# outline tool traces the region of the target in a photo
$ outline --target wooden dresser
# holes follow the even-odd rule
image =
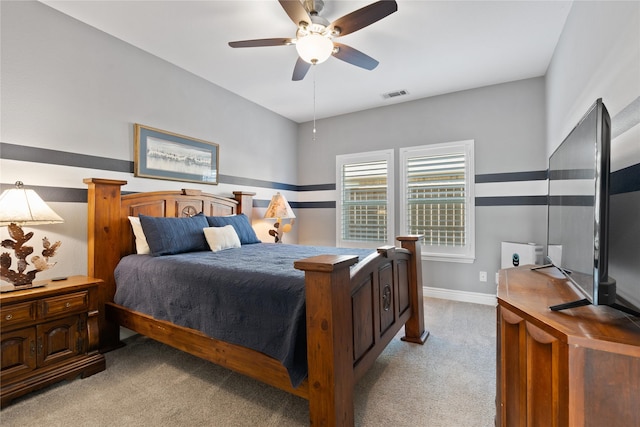
[[[85,377],[106,369],[104,355],[98,353],[99,341],[98,329],[99,296],[102,280],[81,276],[74,276],[64,280],[55,282],[47,281],[47,286],[0,294],[1,368],[0,373],[1,405],[5,406],[14,398],[34,390],[64,379],[71,379],[79,375]]]
[[[578,295],[557,270],[551,268],[535,271],[525,267],[501,270],[498,289],[497,328],[497,406],[496,425],[500,427],[545,426],[640,426],[640,318],[630,316],[607,306],[588,306],[555,312],[549,310],[548,306],[578,300]]]

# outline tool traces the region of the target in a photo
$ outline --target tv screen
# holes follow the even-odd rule
[[[608,277],[608,233],[610,146],[610,117],[601,99],[598,99],[552,155],[549,160],[548,228],[547,255],[552,264],[562,270],[583,295],[584,299],[576,304],[613,305],[615,301],[615,281]]]

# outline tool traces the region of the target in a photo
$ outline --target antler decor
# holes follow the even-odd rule
[[[0,278],[11,283],[15,286],[21,286],[30,285],[35,278],[36,273],[53,267],[56,263],[49,263],[49,258],[55,256],[56,251],[61,245],[60,241],[51,244],[47,237],[43,238],[43,243],[42,258],[39,256],[33,256],[30,260],[34,268],[26,272],[29,265],[30,265],[26,258],[34,252],[33,247],[25,245],[33,236],[33,232],[29,232],[25,234],[21,227],[14,223],[8,224],[8,231],[11,239],[2,240],[1,247],[13,250],[17,259],[17,270],[11,269],[12,260],[9,252],[3,252],[0,256]]]

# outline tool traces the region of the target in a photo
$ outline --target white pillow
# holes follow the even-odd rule
[[[128,216],[132,229],[134,233],[136,246],[136,252],[139,254],[150,254],[151,252],[142,228],[139,217]]]
[[[210,248],[213,252],[231,248],[237,248],[241,247],[240,240],[233,226],[231,225],[227,225],[222,227],[209,227],[203,229],[207,242]]]

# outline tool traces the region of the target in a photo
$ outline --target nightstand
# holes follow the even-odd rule
[[[100,304],[99,297],[102,280],[84,276],[74,276],[62,281],[38,281],[33,284],[46,282],[46,286],[0,294],[0,323],[1,361],[0,372],[1,406],[7,405],[14,398],[65,379],[72,379],[79,375],[83,378],[105,370],[105,357],[98,352],[99,344],[98,316]]]

